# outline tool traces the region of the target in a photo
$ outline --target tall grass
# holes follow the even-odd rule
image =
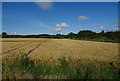
[[[37,75],[37,79],[42,79],[38,76],[42,76],[42,78],[47,79],[45,78],[50,79],[82,79],[86,81],[88,79],[115,79],[119,78],[117,74],[117,72],[113,71],[111,68],[107,67],[103,67],[103,66],[98,68],[90,66],[90,65],[83,66],[79,66],[75,68],[71,68],[69,65],[69,64],[68,60],[67,62],[65,58],[66,57],[62,58],[61,57],[60,64],[59,66],[51,66],[39,64],[35,64],[35,62],[29,59],[27,56],[23,55],[22,55],[18,61],[17,61],[13,64],[8,65],[9,70],[12,72],[15,70],[18,70],[23,73],[27,73],[32,75],[32,76],[36,78]]]

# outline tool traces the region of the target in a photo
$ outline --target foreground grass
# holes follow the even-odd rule
[[[22,73],[22,74],[26,74],[26,73],[31,75],[31,77],[32,75],[34,79],[83,79],[85,81],[88,79],[118,79],[119,77],[116,70],[115,72],[113,69],[106,66],[101,66],[97,68],[91,65],[90,67],[90,65],[80,66],[73,68],[69,66],[69,62],[65,60],[67,59],[63,58],[60,61],[60,65],[58,66],[52,66],[44,65],[36,64],[26,56],[24,55],[22,55],[19,60],[14,63],[9,65],[4,65],[3,63],[3,67],[8,68],[10,72],[13,72],[18,71]],[[14,74],[14,79],[18,79],[17,78]]]

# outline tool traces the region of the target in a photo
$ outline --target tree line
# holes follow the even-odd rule
[[[64,38],[68,39],[83,40],[99,41],[107,42],[111,42],[120,43],[120,31],[112,31],[104,32],[104,30],[100,31],[102,32],[97,33],[90,30],[81,30],[83,31],[78,31],[80,32],[76,33],[71,32],[66,35],[60,34],[53,35],[45,34],[31,35],[9,35],[5,32],[2,32],[2,38],[49,38],[64,39]]]

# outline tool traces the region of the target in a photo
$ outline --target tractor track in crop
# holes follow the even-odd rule
[[[16,50],[25,46],[31,44],[31,42],[28,43],[23,45],[21,45],[19,46],[11,49],[7,51],[1,53],[0,55],[1,55],[5,54],[14,50]]]
[[[27,55],[28,55],[35,50],[42,44],[48,41],[43,41],[45,42],[40,43],[35,47],[28,52]]]

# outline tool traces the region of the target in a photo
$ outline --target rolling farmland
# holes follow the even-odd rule
[[[118,43],[109,43],[99,42],[85,41],[79,40],[61,39],[51,39],[27,38],[15,38],[17,39],[11,38],[4,38],[6,39],[2,39],[2,54],[1,52],[4,67],[7,67],[7,65],[13,64],[18,61],[22,55],[25,56],[33,62],[34,62],[35,67],[37,65],[58,66],[62,65],[61,64],[61,60],[64,59],[65,59],[65,61],[69,63],[69,67],[75,69],[79,67],[81,67],[78,69],[83,69],[80,71],[84,71],[84,68],[89,68],[92,66],[98,68],[102,66],[104,66],[116,69],[117,68],[118,70],[117,62],[118,64],[118,59],[117,61],[118,55]],[[12,78],[14,77],[10,74],[15,71],[9,71],[5,69],[3,71],[3,78]],[[13,75],[17,78],[33,78],[33,75],[29,75],[29,73],[25,75],[24,73],[24,76],[30,76],[28,77],[20,77],[23,76],[19,74],[21,74],[20,72],[15,75]],[[47,73],[49,74],[49,76],[45,75],[39,74],[41,75],[37,75],[37,78],[41,78],[40,76],[42,75],[42,78],[56,78],[57,77],[52,77],[50,76],[55,74],[52,72]],[[63,75],[62,78],[68,78],[67,73],[64,77]],[[44,72],[44,73],[47,72],[47,68]],[[51,74],[48,73],[53,73]],[[81,76],[83,76],[82,74]],[[95,78],[97,78],[96,76]]]

